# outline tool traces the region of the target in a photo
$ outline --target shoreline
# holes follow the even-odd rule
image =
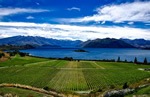
[[[135,63],[132,61],[120,61],[122,60],[118,61],[114,59],[104,59],[100,60],[102,59],[97,60],[89,59],[74,59],[71,57],[58,58],[48,57],[50,58],[46,57],[35,56],[30,54],[27,56],[39,58],[49,59],[58,60],[62,60],[75,61],[79,61],[77,62],[82,61],[90,61],[103,62],[116,62],[129,63],[133,63],[139,65],[137,64],[141,65],[139,64],[144,65],[150,65],[149,61],[147,64],[142,63],[144,62],[139,62]]]

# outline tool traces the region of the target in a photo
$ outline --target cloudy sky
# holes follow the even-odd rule
[[[113,38],[127,38],[131,39],[142,38],[150,40],[150,0],[0,0],[0,38],[2,38],[20,35],[29,36],[39,36],[49,38],[61,39],[82,40],[84,41],[88,39],[104,38],[108,37]]]

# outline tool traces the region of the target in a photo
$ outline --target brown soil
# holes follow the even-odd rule
[[[4,53],[5,57],[4,55],[1,59],[0,57],[0,62],[2,62],[6,61],[10,59],[10,55],[8,53],[1,51],[0,52],[0,53]]]

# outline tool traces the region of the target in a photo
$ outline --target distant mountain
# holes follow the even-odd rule
[[[150,40],[138,39],[131,40],[129,39],[120,39],[127,43],[132,45],[138,48],[150,48]]]
[[[50,43],[49,42],[46,38],[40,37],[25,36],[13,36],[15,37],[11,37],[0,39],[0,45],[17,45],[15,46],[28,45],[38,46],[47,45],[53,45]]]
[[[132,48],[134,47],[148,49],[150,48],[150,40],[138,39],[133,40],[127,39],[120,39],[108,38],[100,39],[90,40],[83,42],[79,40],[74,41],[70,40],[61,40],[49,38],[40,37],[26,36],[13,36],[15,37],[11,37],[0,39],[0,48],[4,48],[2,49],[9,48],[19,48],[21,49],[28,48],[26,49],[31,48],[37,47],[40,48],[52,48],[61,47],[65,47],[69,48],[70,47],[74,48],[75,47],[92,48]]]
[[[109,38],[103,38],[105,39],[101,39],[89,40],[87,41],[82,43],[81,46],[81,47],[86,48],[133,48],[135,47],[119,39]]]
[[[36,47],[42,46],[53,47],[76,47],[82,42],[78,40],[74,41],[68,40],[60,40],[48,38],[41,37],[25,36],[15,36],[13,37],[12,37],[0,39],[0,45],[13,45],[17,46],[30,45]]]
[[[34,46],[30,45],[19,45],[21,46],[13,45],[0,45],[0,51],[3,50],[16,50],[27,49],[36,48]]]

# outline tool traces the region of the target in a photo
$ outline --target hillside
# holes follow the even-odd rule
[[[6,52],[0,51],[0,62],[7,61],[10,57],[11,56],[7,53]]]
[[[102,93],[109,90],[122,88],[125,82],[126,83],[127,82],[129,87],[131,88],[135,88],[141,85],[145,84],[150,83],[149,77],[150,73],[150,72],[144,70],[146,68],[150,68],[150,66],[148,65],[135,65],[134,63],[112,62],[89,61],[83,60],[78,61],[80,62],[74,61],[73,61],[50,59],[39,58],[27,56],[23,57],[16,55],[16,56],[5,62],[0,62],[0,84],[1,88],[0,91],[3,89],[2,93],[3,91],[7,91],[6,86],[16,87],[20,89],[33,90],[36,92],[40,89],[39,88],[43,90],[44,89],[50,91],[59,91],[56,93],[64,93],[62,92],[75,94],[78,93],[83,93],[88,95],[86,96],[80,96],[82,97],[101,97],[99,96],[89,96],[90,94],[91,93],[98,92]],[[19,96],[23,97],[25,93]],[[77,97],[75,96],[68,96],[71,97]],[[139,70],[139,69],[143,69],[143,70]],[[117,96],[112,96],[115,97]]]
[[[36,47],[43,46],[47,45],[45,46],[54,47],[75,47],[79,44],[80,44],[81,41],[77,40],[78,41],[64,40],[60,40],[48,38],[41,37],[25,36],[13,36],[15,37],[11,37],[0,39],[0,45],[14,45],[19,46],[30,45]]]
[[[120,39],[123,40],[125,42],[130,44],[136,47],[141,48],[150,48],[150,40],[140,39],[136,39],[132,40],[128,39]]]
[[[82,43],[81,46],[84,48],[133,48],[135,47],[121,40],[112,38],[103,38],[105,39],[101,39],[89,40],[87,41]]]

